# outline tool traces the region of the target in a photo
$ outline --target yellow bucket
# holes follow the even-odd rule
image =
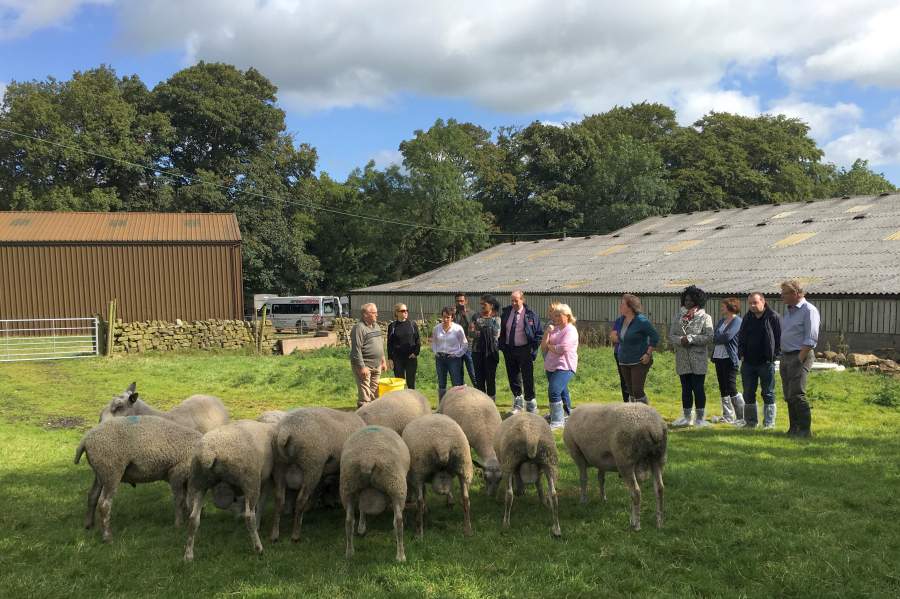
[[[378,386],[379,397],[394,391],[403,390],[406,382],[404,378],[395,378],[389,377],[380,379]]]

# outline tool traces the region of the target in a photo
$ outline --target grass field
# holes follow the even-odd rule
[[[653,527],[652,485],[645,483],[642,532],[628,530],[629,497],[617,477],[608,478],[608,503],[596,501],[596,480],[592,477],[590,505],[578,505],[577,473],[557,434],[561,454],[560,509],[563,538],[555,541],[549,534],[550,518],[532,492],[514,503],[511,530],[501,529],[502,504],[485,496],[477,481],[472,503],[475,537],[463,538],[460,509],[448,510],[432,495],[424,542],[415,540],[407,527],[407,564],[395,564],[391,518],[385,514],[371,521],[369,534],[356,542],[356,557],[343,558],[343,514],[338,510],[312,512],[305,518],[302,542],[266,543],[263,557],[253,556],[243,524],[227,513],[206,509],[197,540],[195,563],[182,563],[185,530],[174,529],[171,498],[165,483],[120,488],[112,510],[113,544],[101,544],[98,531],[81,528],[91,469],[72,464],[75,446],[109,398],[135,380],[142,398],[159,407],[170,407],[191,393],[204,392],[221,396],[235,417],[254,417],[265,409],[313,405],[352,407],[355,395],[344,351],[324,350],[310,355],[285,357],[194,354],[0,365],[0,597],[196,596],[385,596],[484,597],[563,596],[900,597],[900,389],[881,377],[857,372],[811,374],[815,438],[804,441],[789,440],[783,433],[738,430],[721,425],[702,430],[674,430],[669,438],[669,463],[665,472],[668,521],[661,531]],[[584,349],[572,392],[574,403],[620,401],[610,350]],[[681,411],[671,355],[659,355],[647,387],[652,404],[670,421]],[[434,369],[424,355],[420,388],[436,401]],[[717,391],[709,380],[710,414],[720,414]],[[786,429],[784,410],[779,412],[778,431]],[[261,527],[267,531],[272,520],[267,510]]]

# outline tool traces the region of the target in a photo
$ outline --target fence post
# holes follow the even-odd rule
[[[262,342],[264,335],[264,330],[266,321],[267,313],[267,304],[264,304],[262,308],[261,315],[260,326],[259,324],[257,343],[257,353],[261,353]]]
[[[108,313],[108,320],[106,346],[106,355],[110,357],[113,353],[113,341],[116,313],[117,301],[116,297],[109,302]]]

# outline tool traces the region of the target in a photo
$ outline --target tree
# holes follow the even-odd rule
[[[886,179],[882,173],[876,173],[869,168],[867,160],[856,159],[849,169],[845,167],[838,168],[832,164],[820,165],[814,197],[824,198],[861,195],[874,195],[879,193],[896,191],[895,187]]]

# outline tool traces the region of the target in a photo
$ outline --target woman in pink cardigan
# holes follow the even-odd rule
[[[577,351],[579,340],[578,332],[574,325],[576,320],[567,304],[558,304],[551,314],[552,324],[548,326],[541,342],[541,348],[544,354],[544,366],[548,381],[548,386],[551,428],[556,429],[565,427],[565,419],[571,411],[571,402],[568,388],[568,384],[575,374],[578,360]]]

